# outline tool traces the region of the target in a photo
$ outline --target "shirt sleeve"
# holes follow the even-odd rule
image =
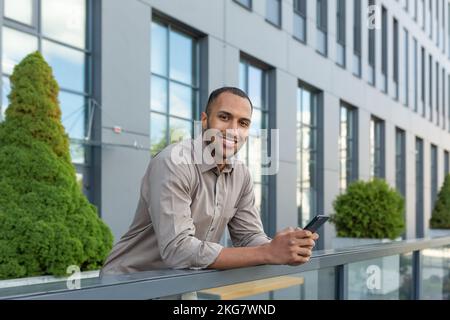
[[[247,168],[246,171],[246,176],[241,197],[238,202],[236,214],[233,217],[228,224],[231,239],[235,247],[242,247],[259,246],[270,242],[272,239],[265,234],[259,212],[255,205],[255,197],[253,183]]]
[[[170,267],[176,269],[192,268],[193,269],[202,269],[207,267],[215,261],[223,247],[219,244],[214,242],[202,241],[195,237],[195,226],[192,219],[190,207],[191,203],[190,188],[190,183],[192,174],[188,164],[184,164],[174,163],[169,156],[161,157],[156,157],[152,159],[152,163],[149,169],[149,173],[146,177],[148,186],[147,191],[147,200],[149,212],[153,223],[162,260]]]

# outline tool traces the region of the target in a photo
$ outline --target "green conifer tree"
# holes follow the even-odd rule
[[[431,228],[438,229],[450,229],[450,175],[446,175],[444,182],[438,195],[430,221]]]
[[[50,274],[55,275],[66,275],[68,265],[77,265],[83,270],[92,270],[100,268],[111,248],[113,239],[111,232],[99,217],[95,208],[82,193],[76,180],[75,169],[71,162],[68,137],[61,122],[61,112],[58,100],[59,87],[53,76],[52,70],[38,51],[27,56],[15,67],[11,79],[11,91],[5,121],[0,124],[0,279]]]

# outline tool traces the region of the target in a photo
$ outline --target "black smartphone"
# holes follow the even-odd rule
[[[315,232],[329,219],[329,216],[323,215],[317,215],[302,229],[307,230],[308,230],[314,233]]]

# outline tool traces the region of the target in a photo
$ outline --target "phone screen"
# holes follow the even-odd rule
[[[316,232],[329,218],[329,216],[323,215],[317,215],[302,229],[307,230],[308,230],[312,232]]]

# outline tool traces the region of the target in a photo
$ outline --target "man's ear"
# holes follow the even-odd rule
[[[201,118],[202,126],[203,130],[206,130],[207,128],[208,115],[204,112],[201,113]]]

